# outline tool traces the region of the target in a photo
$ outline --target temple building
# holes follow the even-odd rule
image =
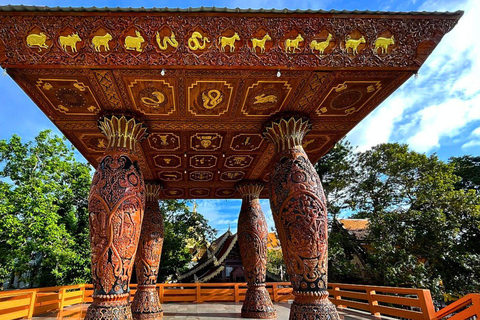
[[[244,318],[275,318],[276,312],[265,286],[268,230],[259,199],[269,198],[287,270],[295,298],[290,310],[290,319],[339,319],[336,308],[327,297],[328,237],[326,201],[321,182],[313,164],[373,110],[418,70],[446,33],[454,27],[463,12],[432,13],[260,10],[220,9],[214,8],[188,9],[54,8],[44,7],[4,6],[0,9],[0,65],[95,168],[89,199],[90,238],[92,251],[93,300],[85,319],[159,319],[164,314],[155,287],[163,241],[163,219],[158,199],[211,199],[242,198],[237,235],[228,235],[222,248],[227,251],[236,240],[248,288],[241,313]],[[131,304],[129,286],[132,269],[136,268],[138,289]],[[221,251],[207,259],[223,259]]]

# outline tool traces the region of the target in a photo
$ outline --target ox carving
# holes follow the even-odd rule
[[[178,47],[178,43],[175,37],[175,35],[173,31],[171,32],[171,36],[165,36],[162,41],[160,34],[157,30],[156,37],[156,41],[161,51],[167,50],[169,44],[171,47],[176,48]]]
[[[105,51],[109,51],[110,50],[109,45],[109,41],[111,41],[113,36],[108,33],[104,34],[106,35],[100,36],[94,36],[92,39],[92,43],[96,52],[101,52],[101,47],[103,46]]]
[[[136,36],[129,36],[125,37],[125,41],[124,46],[126,50],[134,50],[138,52],[142,52],[143,50],[142,45],[145,41],[143,37],[140,33],[139,31],[135,30],[135,32]]]
[[[348,49],[352,49],[352,54],[354,55],[358,54],[358,46],[363,43],[367,43],[363,35],[360,39],[351,39],[350,35],[349,37],[348,35],[345,42],[345,48],[347,53],[348,53]]]
[[[72,33],[71,35],[65,36],[60,36],[59,39],[59,43],[62,48],[65,52],[69,52],[67,51],[67,47],[70,47],[72,52],[77,52],[77,48],[76,47],[78,42],[80,42],[83,40],[79,37],[78,33]]]
[[[223,36],[219,38],[219,44],[221,44],[221,51],[224,52],[225,52],[225,47],[228,46],[230,47],[230,52],[234,52],[235,50],[235,41],[239,41],[241,39],[236,31],[235,34],[233,36],[229,37]]]
[[[268,41],[272,40],[268,33],[264,35],[262,39],[253,38],[251,39],[252,43],[252,52],[255,53],[256,51],[256,47],[259,47],[261,51],[261,53],[265,53],[265,45],[266,41]]]
[[[329,33],[327,38],[325,41],[317,42],[317,40],[313,40],[310,44],[310,47],[313,54],[315,50],[319,51],[319,54],[323,55],[324,51],[328,46],[329,45],[332,38],[332,34]]]
[[[295,53],[295,50],[301,50],[299,46],[300,42],[303,42],[304,40],[304,39],[301,34],[298,34],[296,38],[294,39],[286,39],[285,42],[285,49],[286,53]]]
[[[389,38],[383,37],[378,37],[375,42],[374,44],[375,46],[375,51],[378,52],[378,49],[381,49],[381,53],[383,54],[388,52],[388,47],[391,45],[395,44],[394,36],[393,35]]]
[[[26,39],[27,43],[27,46],[31,48],[34,47],[38,47],[39,51],[37,52],[42,52],[42,48],[47,49],[50,47],[46,44],[46,35],[42,32],[38,33],[40,34],[29,34]]]
[[[206,37],[204,37],[200,32],[194,31],[196,32],[193,32],[191,37],[188,40],[188,47],[193,51],[199,50],[204,50],[206,47],[206,43],[208,43],[211,41]],[[202,44],[199,42],[203,41],[203,43]]]

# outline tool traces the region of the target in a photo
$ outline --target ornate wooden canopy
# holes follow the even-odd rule
[[[269,181],[274,147],[262,138],[263,124],[279,112],[295,111],[307,114],[314,126],[302,143],[311,161],[315,162],[398,87],[416,72],[444,35],[456,24],[462,13],[314,12],[217,10],[213,9],[191,10],[137,10],[81,8],[0,7],[0,61],[2,66],[94,167],[103,153],[107,141],[98,128],[97,121],[102,114],[131,114],[147,124],[150,134],[138,150],[145,179],[162,181],[166,198],[223,198],[240,197],[233,187],[240,179]],[[264,190],[260,197],[267,197],[268,191]]]

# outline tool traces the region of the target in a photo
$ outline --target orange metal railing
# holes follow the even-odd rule
[[[442,309],[436,313],[436,319],[440,320],[448,318],[450,320],[455,320],[476,319],[480,319],[480,294],[476,293],[472,293],[465,296],[453,303]]]
[[[340,309],[344,308],[365,311],[376,316],[388,316],[406,319],[421,320],[439,320],[456,313],[450,320],[467,319],[475,316],[480,320],[480,294],[473,294],[466,296],[455,303],[436,313],[434,308],[429,290],[374,286],[355,285],[331,283],[329,286],[330,300]],[[0,320],[27,318],[53,311],[62,311],[64,307],[84,303],[92,302],[93,287],[90,283],[72,286],[17,290],[0,292]],[[194,303],[211,302],[240,302],[244,300],[247,287],[246,283],[209,283],[183,284],[176,283],[172,284],[156,284],[161,303],[176,302],[190,302]],[[294,298],[290,282],[267,283],[267,288],[274,302],[288,301]],[[132,298],[136,291],[136,284],[131,284],[131,291]]]

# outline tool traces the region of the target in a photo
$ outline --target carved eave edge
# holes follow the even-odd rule
[[[213,272],[209,275],[203,278],[197,280],[196,283],[204,283],[215,277],[217,275],[224,270],[225,267],[222,265],[221,265]]]
[[[148,130],[145,124],[136,120],[135,118],[128,118],[122,115],[123,116],[105,116],[98,120],[98,125],[103,134],[108,138],[107,150],[120,148],[121,149],[125,149],[131,152],[135,153],[137,143],[144,139],[148,136]]]
[[[411,70],[417,70],[443,36],[453,28],[463,12],[422,14],[416,13],[365,14],[347,13],[324,13],[306,12],[302,13],[228,12],[186,12],[179,14],[166,11],[158,12],[119,11],[113,13],[86,9],[82,10],[63,10],[46,12],[39,10],[12,11],[0,10],[0,62],[3,67],[14,68],[29,66],[58,67],[88,66],[105,68],[106,63],[126,68],[136,66],[149,68],[175,66],[249,67],[302,68],[322,70],[329,68],[399,68]],[[225,59],[226,53],[215,44],[204,50],[192,50],[187,44],[193,30],[185,25],[204,30],[202,36],[208,37],[213,44],[224,35],[211,29],[225,30],[234,29],[245,43]],[[156,45],[156,31],[165,26],[175,31],[176,39],[181,39],[173,51],[165,52]],[[270,52],[251,52],[251,41],[255,36],[252,32],[263,28],[270,31],[272,40]],[[379,54],[375,42],[385,30],[391,32],[400,46],[388,54]],[[91,39],[99,28],[107,29],[115,44],[111,49],[95,49]],[[331,52],[320,53],[312,48],[312,43],[324,40],[319,34],[324,31],[332,33],[335,44]],[[366,41],[364,50],[355,54],[345,47],[345,43],[355,29],[359,32],[352,40],[357,40],[361,33]],[[132,27],[142,35],[142,48],[135,50],[126,48],[125,40],[126,34]],[[78,52],[72,49],[77,43],[67,42],[65,49],[58,45],[60,36],[67,37],[72,34],[63,33],[66,25],[78,36]],[[295,39],[294,32],[305,40],[292,52],[285,48],[285,41]],[[26,38],[33,33],[38,36],[42,33],[46,35],[46,42],[27,46]],[[212,24],[217,24],[219,28],[211,28]],[[418,56],[418,49],[423,52]],[[158,28],[151,27],[158,24]]]

